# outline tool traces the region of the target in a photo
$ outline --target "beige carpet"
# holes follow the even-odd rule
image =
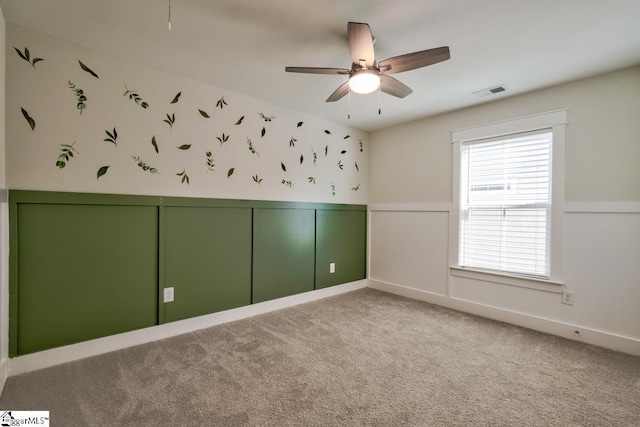
[[[0,402],[0,409],[50,410],[52,426],[546,426],[640,426],[640,358],[630,356],[368,289],[358,291],[141,346],[9,378]]]

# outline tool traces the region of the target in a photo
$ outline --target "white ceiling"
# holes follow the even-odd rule
[[[601,73],[640,64],[640,0],[227,0],[171,0],[172,31],[167,28],[168,0],[0,0],[7,23],[13,24],[126,59],[139,61],[154,67],[368,131]],[[351,63],[346,40],[347,21],[368,22],[377,41],[375,48],[377,60],[434,47],[450,46],[451,60],[394,76],[412,88],[415,92],[402,100],[381,94],[382,115],[378,115],[378,93],[351,96],[351,119],[347,120],[347,96],[335,103],[325,103],[326,98],[347,79],[343,76],[284,73],[285,66],[331,67],[350,68]],[[474,97],[473,92],[501,84],[507,85],[508,92],[484,98]]]

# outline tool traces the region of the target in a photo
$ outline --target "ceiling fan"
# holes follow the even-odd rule
[[[326,102],[334,102],[342,98],[351,91],[362,94],[370,93],[378,89],[384,92],[402,99],[413,92],[411,88],[389,75],[423,67],[450,59],[450,54],[448,46],[415,52],[386,59],[380,62],[375,61],[374,44],[375,40],[371,33],[369,25],[365,23],[348,22],[348,45],[352,60],[351,69],[339,68],[307,67],[286,67],[284,71],[289,72],[319,74],[335,74],[348,76],[348,81],[343,84],[330,95]]]

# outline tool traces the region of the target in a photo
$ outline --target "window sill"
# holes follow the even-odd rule
[[[514,275],[511,274],[472,268],[456,266],[450,266],[450,271],[452,276],[465,278],[520,287],[560,294],[562,293],[563,282],[539,278]]]

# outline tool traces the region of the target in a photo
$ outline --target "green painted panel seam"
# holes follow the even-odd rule
[[[161,204],[158,208],[158,231],[157,235],[158,241],[158,292],[157,301],[158,307],[157,324],[161,324],[165,323],[165,318],[164,314],[165,310],[164,296],[165,278],[164,270],[165,256],[165,215],[164,206]]]
[[[252,226],[251,235],[251,271],[250,278],[251,276],[250,285],[250,304],[254,304],[254,294],[255,272],[255,268],[254,264],[255,260],[255,247],[256,225],[256,208],[252,208],[251,213],[251,228]]]
[[[314,282],[313,286],[314,290],[317,290],[318,276],[318,259],[317,261],[318,255],[318,210],[314,210],[314,255],[313,259],[314,265]]]
[[[18,350],[18,284],[19,280],[18,273],[18,220],[18,205],[12,202],[9,206],[9,241],[10,246],[9,253],[9,295],[10,299],[9,304],[9,357],[16,357]]]

